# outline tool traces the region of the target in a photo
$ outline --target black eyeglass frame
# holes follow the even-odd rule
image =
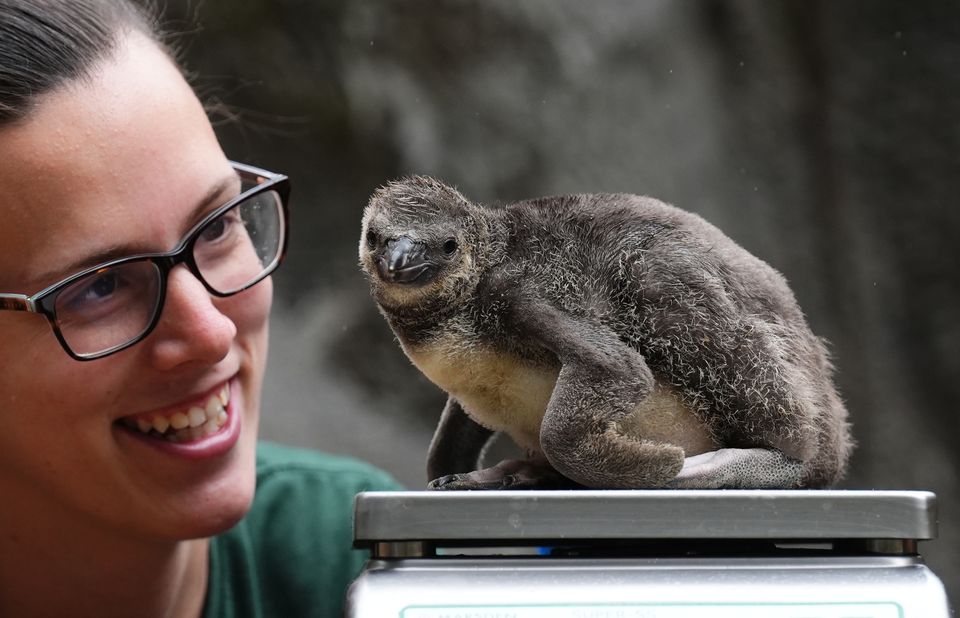
[[[23,311],[42,314],[46,317],[62,347],[69,356],[79,361],[89,361],[105,357],[132,346],[146,338],[158,324],[164,305],[169,272],[182,262],[202,284],[209,293],[218,297],[229,297],[252,287],[274,272],[286,255],[289,236],[289,200],[290,184],[287,176],[245,164],[231,161],[231,165],[242,181],[252,182],[256,185],[236,196],[207,215],[190,229],[174,249],[167,252],[139,254],[116,259],[87,268],[45,288],[32,295],[0,293],[0,310]],[[62,333],[56,316],[55,305],[58,295],[71,284],[98,271],[137,261],[150,261],[157,267],[159,278],[156,305],[148,325],[131,340],[99,352],[88,354],[79,354],[72,350]],[[194,259],[193,248],[201,232],[209,224],[240,203],[254,196],[272,190],[278,194],[282,213],[281,232],[278,255],[261,275],[240,288],[224,293],[215,289],[206,281]]]

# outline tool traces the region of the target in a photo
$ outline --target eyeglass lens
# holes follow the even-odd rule
[[[278,259],[282,237],[280,200],[275,191],[266,191],[250,197],[208,224],[198,235],[193,248],[194,259],[200,273],[209,286],[224,294],[238,291],[256,279]]]
[[[83,277],[61,291],[55,301],[56,318],[62,337],[74,353],[81,356],[93,356],[124,345],[141,337],[151,326],[160,308],[162,271],[149,257],[101,269]],[[253,195],[235,205],[199,229],[190,248],[199,274],[208,287],[223,295],[235,293],[263,277],[275,267],[280,257],[283,237],[283,219],[281,198],[276,191],[268,190]]]
[[[71,349],[79,355],[94,354],[137,338],[148,328],[158,307],[159,291],[161,274],[157,265],[146,260],[127,263],[99,270],[77,281],[62,291],[56,299],[55,308],[60,332]]]

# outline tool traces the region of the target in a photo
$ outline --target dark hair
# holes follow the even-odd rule
[[[157,41],[156,19],[150,6],[132,3],[128,0],[0,0],[0,126],[14,122],[27,116],[40,97],[66,82],[86,77],[99,61],[109,57],[125,33],[138,30]]]

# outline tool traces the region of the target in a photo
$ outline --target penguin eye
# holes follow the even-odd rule
[[[377,244],[377,235],[372,231],[368,231],[366,234],[366,244],[369,249],[374,249]]]
[[[458,246],[457,241],[453,238],[448,238],[443,245],[443,250],[446,255],[451,255],[457,250]]]

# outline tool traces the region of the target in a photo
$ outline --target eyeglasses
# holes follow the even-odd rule
[[[285,176],[239,163],[231,163],[241,181],[242,193],[218,208],[193,227],[172,251],[121,258],[83,270],[30,296],[0,293],[0,310],[28,311],[45,315],[64,350],[74,359],[85,361],[104,357],[129,347],[145,338],[155,328],[163,308],[169,271],[182,262],[212,295],[225,298],[250,288],[272,273],[284,258],[288,235],[288,211],[289,181]]]

